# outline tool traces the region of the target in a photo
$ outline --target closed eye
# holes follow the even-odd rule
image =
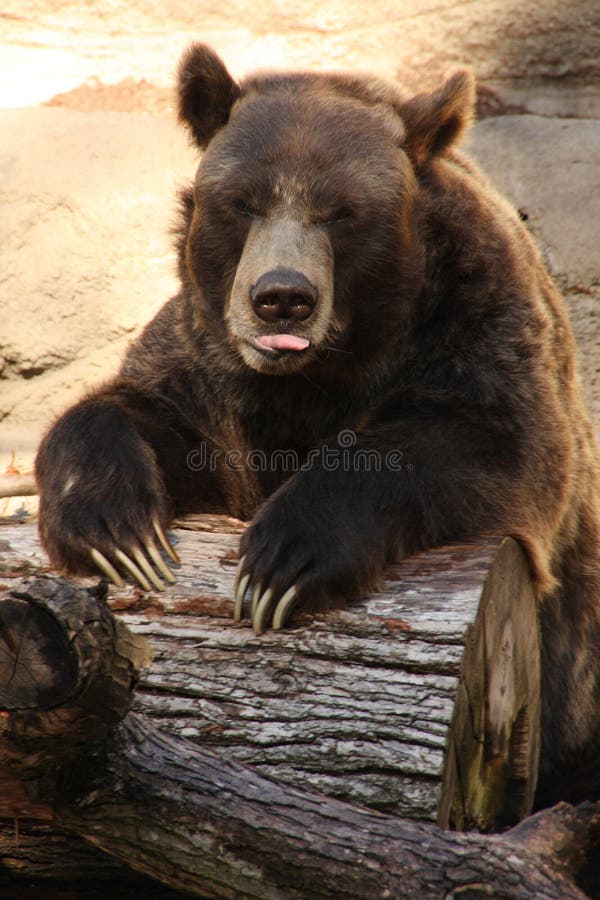
[[[347,206],[341,206],[330,215],[325,216],[320,220],[321,224],[330,225],[334,225],[344,223],[348,223],[356,217],[351,207]]]
[[[253,206],[248,201],[243,198],[238,198],[234,200],[233,205],[234,210],[240,215],[250,218],[258,218],[259,214]]]

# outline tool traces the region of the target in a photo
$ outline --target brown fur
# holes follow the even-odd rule
[[[150,533],[153,514],[166,525],[175,513],[219,510],[253,519],[241,546],[254,581],[280,595],[293,583],[304,607],[348,601],[376,587],[387,560],[437,543],[498,529],[517,538],[528,552],[541,605],[544,685],[542,772],[547,797],[552,796],[554,777],[564,775],[597,749],[600,730],[600,512],[598,454],[578,383],[573,339],[561,300],[523,223],[472,163],[455,146],[473,116],[474,89],[471,75],[460,71],[435,92],[407,99],[383,81],[343,75],[258,74],[237,86],[210,49],[196,45],[186,53],[179,71],[180,117],[205,153],[193,186],[183,194],[178,239],[181,292],[162,309],[128,353],[119,376],[66,413],[45,438],[38,456],[42,538],[54,563],[71,571],[90,571],[90,544],[115,561],[114,548],[133,549]],[[287,269],[311,284],[319,300],[308,317],[276,290],[267,296],[266,311],[253,300],[256,285],[266,271]],[[304,351],[269,352],[260,341],[283,335],[310,343]],[[402,468],[359,466],[363,454],[401,455]],[[274,465],[274,451],[295,453],[296,472]],[[217,455],[215,466],[195,466],[200,447]],[[272,464],[258,467],[250,462],[258,450]],[[351,428],[354,443],[341,444]],[[332,468],[328,453],[343,463]]]

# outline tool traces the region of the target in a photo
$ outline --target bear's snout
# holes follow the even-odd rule
[[[300,272],[290,269],[276,269],[263,274],[250,290],[250,298],[254,311],[258,317],[267,322],[276,322],[281,320],[304,321],[312,315],[318,299],[318,288],[309,281],[307,277]]]
[[[287,211],[252,221],[240,257],[225,314],[228,330],[246,364],[256,371],[272,374],[289,374],[306,365],[317,354],[325,341],[333,342],[337,324],[333,311],[334,289],[333,252],[327,229],[305,221],[297,214]]]

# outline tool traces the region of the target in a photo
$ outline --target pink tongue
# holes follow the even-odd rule
[[[257,343],[266,348],[277,350],[283,350],[300,351],[305,349],[311,344],[309,340],[289,334],[277,334],[273,335],[265,335],[257,338]]]

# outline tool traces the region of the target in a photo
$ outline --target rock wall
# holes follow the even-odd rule
[[[477,124],[473,130],[469,148],[498,188],[527,218],[527,223],[542,249],[549,268],[563,291],[578,345],[580,370],[588,406],[600,436],[600,244],[597,224],[600,220],[600,120],[547,118],[532,115],[491,118]]]
[[[19,96],[31,104],[76,87],[91,76],[112,83],[131,77],[164,87],[171,86],[174,66],[183,46],[193,38],[213,44],[236,74],[259,66],[368,68],[405,81],[411,89],[435,79],[450,66],[467,63],[474,66],[479,78],[549,108],[570,105],[581,114],[600,109],[600,7],[596,0],[457,0],[301,0],[293,5],[270,0],[255,4],[232,0],[226,4],[213,0],[197,4],[179,0],[113,0],[109,3],[78,0],[57,4],[55,0],[4,0],[0,29],[3,40],[4,65],[14,76],[7,82],[0,81],[0,106],[13,104]]]

